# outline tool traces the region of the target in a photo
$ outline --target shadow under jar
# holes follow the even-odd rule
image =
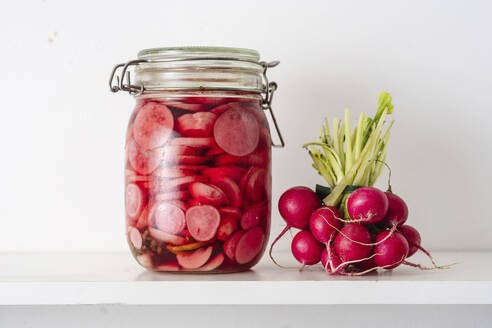
[[[266,69],[279,64],[260,62],[258,52],[246,49],[207,47],[187,47],[183,48],[159,48],[140,51],[138,59],[115,66],[109,83],[112,91],[127,91],[136,98],[136,105],[128,124],[126,139],[125,184],[125,201],[127,238],[134,257],[145,268],[158,271],[217,273],[244,271],[256,264],[264,253],[270,230],[271,196],[271,137],[265,110],[269,110],[276,127],[270,102],[277,85],[266,78]],[[129,76],[132,69],[135,81]]]

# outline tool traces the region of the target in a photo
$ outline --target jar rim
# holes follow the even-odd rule
[[[219,59],[224,58],[222,59],[240,60],[254,62],[259,62],[260,56],[259,52],[255,50],[246,48],[225,47],[217,46],[185,46],[181,47],[161,47],[144,49],[138,52],[138,58],[151,60],[162,59],[188,59],[206,57],[213,57]]]

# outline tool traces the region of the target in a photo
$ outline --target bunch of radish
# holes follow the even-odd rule
[[[386,193],[372,186],[381,174],[386,157],[392,121],[384,132],[385,118],[394,111],[390,94],[383,92],[378,96],[378,108],[375,115],[371,118],[361,113],[356,127],[352,130],[350,124],[350,110],[346,109],[344,121],[334,118],[331,131],[329,121],[324,122],[319,141],[305,144],[316,170],[327,181],[328,187],[319,188],[319,195],[308,187],[295,187],[288,190],[281,196],[278,205],[280,213],[288,225],[274,241],[270,249],[270,257],[276,263],[272,255],[273,245],[291,228],[301,229],[293,239],[291,248],[293,256],[304,266],[321,262],[326,271],[332,274],[359,275],[380,269],[393,269],[402,264],[427,269],[417,264],[407,261],[417,250],[423,251],[432,260],[433,268],[443,268],[436,265],[429,253],[421,245],[420,233],[414,228],[404,224],[408,217],[408,207],[402,198],[392,193],[390,183]]]
[[[363,187],[356,190],[348,196],[345,206],[349,218],[344,218],[340,210],[332,206],[322,206],[317,194],[308,187],[295,187],[288,190],[280,197],[278,205],[279,211],[286,222],[287,226],[274,243],[290,228],[296,228],[301,230],[294,236],[291,246],[292,255],[304,266],[316,264],[320,262],[329,274],[360,275],[379,269],[393,269],[402,264],[425,268],[417,264],[407,261],[417,250],[421,250],[430,257],[435,268],[439,268],[430,255],[421,245],[421,237],[416,229],[408,225],[404,225],[408,217],[408,208],[403,199],[389,191],[385,192],[373,187]],[[269,253],[272,257],[273,243]]]
[[[188,97],[140,98],[129,123],[126,144],[126,181],[125,198],[128,238],[133,254],[144,267],[160,271],[209,271],[219,272],[245,270],[255,264],[261,256],[265,247],[269,230],[271,189],[270,156],[271,141],[267,121],[257,96],[239,94],[228,97],[211,97],[206,94],[196,93]]]

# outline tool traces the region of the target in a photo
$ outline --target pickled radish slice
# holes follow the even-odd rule
[[[264,149],[258,149],[246,156],[235,156],[228,154],[220,154],[214,158],[214,165],[218,166],[231,165],[253,165],[261,167],[266,167],[269,161],[269,152]]]
[[[223,204],[227,204],[228,200],[226,194],[218,187],[210,184],[206,184],[201,182],[195,182],[190,185],[189,190],[193,198],[205,204],[209,204],[215,206],[219,206]]]
[[[141,212],[143,206],[144,198],[142,190],[135,184],[131,183],[126,186],[125,197],[125,206],[127,214],[130,218],[136,218]]]
[[[237,263],[242,264],[248,263],[252,260],[258,255],[261,250],[263,246],[264,235],[263,231],[259,226],[250,230],[246,231],[242,237],[238,241],[235,254],[235,259]]]
[[[174,200],[169,200],[167,201],[168,203],[176,206],[182,210],[185,213],[188,208],[188,206],[184,201],[176,199]]]
[[[242,165],[245,161],[246,160],[242,157],[235,156],[228,154],[221,154],[215,157],[213,162],[215,166],[238,165]]]
[[[138,182],[142,182],[150,181],[151,179],[151,177],[146,175],[126,175],[126,181],[127,183]]]
[[[168,245],[166,248],[175,254],[181,252],[194,250],[200,248],[209,244],[215,241],[213,238],[212,240],[205,242],[196,242],[185,244],[186,245],[174,246]]]
[[[208,111],[217,115],[220,115],[227,111],[231,109],[237,108],[241,108],[241,103],[239,102],[230,102],[216,107]]]
[[[210,156],[204,156],[184,155],[172,156],[168,156],[164,155],[164,160],[167,164],[171,163],[178,164],[202,164],[209,161],[212,157]]]
[[[266,190],[265,186],[267,170],[263,169],[255,169],[250,175],[247,182],[246,187],[246,194],[248,199],[254,203],[260,202],[261,200],[265,198],[266,194]]]
[[[221,253],[218,254],[207,262],[206,264],[196,269],[192,269],[191,271],[212,271],[218,268],[223,262],[225,258],[223,254]]]
[[[171,145],[180,145],[194,147],[202,147],[206,148],[211,147],[215,145],[214,139],[211,137],[176,137],[178,138],[173,138],[170,142]]]
[[[195,172],[191,170],[188,170],[182,169],[178,166],[174,166],[172,167],[162,167],[153,172],[153,175],[156,176],[166,178],[176,178],[180,177],[191,176],[195,174]]]
[[[145,268],[150,268],[152,265],[152,261],[151,254],[149,253],[145,253],[137,256],[136,257],[137,262]]]
[[[180,267],[179,263],[175,262],[166,262],[164,263],[159,265],[155,267],[155,270],[158,271],[180,271],[181,267]]]
[[[214,134],[215,140],[219,147],[223,149],[228,154],[236,156],[244,156],[253,152],[257,146],[259,141],[259,125],[257,120],[253,114],[248,111],[241,108],[233,108],[221,114],[214,124]]]
[[[190,198],[187,203],[189,207],[205,205],[205,204],[193,198]]]
[[[208,112],[201,112],[192,114],[187,114],[180,116],[177,120],[177,131],[186,137],[208,137],[212,135],[212,131],[215,121],[218,117],[214,113]]]
[[[221,241],[226,241],[238,228],[239,227],[237,218],[231,217],[223,217],[219,225],[216,235],[217,239]]]
[[[220,154],[224,154],[225,152],[224,150],[217,146],[212,146],[214,147],[209,148],[205,154],[207,156],[215,156]]]
[[[163,191],[169,191],[182,188],[185,187],[191,183],[198,182],[205,182],[208,180],[206,177],[193,175],[195,176],[186,176],[184,177],[167,180],[161,184],[162,188],[160,189]]]
[[[257,208],[252,208],[248,210],[242,215],[241,220],[241,228],[244,230],[248,230],[256,226],[267,217],[268,212],[267,207],[255,207]]]
[[[242,214],[240,209],[231,207],[223,207],[219,208],[219,213],[224,216],[230,216],[236,218],[241,218]]]
[[[182,253],[175,256],[179,264],[185,269],[195,269],[200,267],[204,265],[209,259],[214,247],[210,246],[206,248],[201,248],[191,252]]]
[[[129,227],[128,230],[128,238],[135,249],[137,249],[137,250],[141,248],[143,243],[141,234],[140,233],[137,229],[133,227]]]
[[[247,192],[246,191],[247,184],[252,173],[254,173],[256,169],[255,167],[250,167],[245,173],[242,177],[239,184],[240,188],[243,192]]]
[[[158,229],[153,227],[149,227],[149,232],[152,237],[157,240],[162,242],[169,243],[175,245],[182,245],[187,243],[187,239],[183,237],[167,233]]]
[[[150,224],[154,227],[161,231],[171,234],[177,234],[181,232],[185,227],[185,215],[183,211],[178,207],[172,204],[164,202],[154,204],[154,205],[150,211]]]
[[[149,150],[143,149],[139,147],[135,140],[131,139],[127,144],[126,152],[130,163],[134,170],[141,174],[146,175],[151,173],[160,166],[161,157],[163,150],[160,148]]]
[[[236,261],[236,253],[237,245],[239,241],[244,234],[244,230],[239,230],[235,232],[234,232],[231,237],[224,242],[223,247],[224,252],[227,257],[233,261]]]
[[[202,171],[202,174],[206,176],[211,178],[224,177],[228,177],[232,179],[237,182],[238,182],[245,173],[246,169],[237,166],[231,165],[227,165],[229,166],[225,166],[213,167],[207,168]]]
[[[181,190],[183,191],[178,191],[161,193],[156,195],[155,198],[157,201],[176,200],[181,200],[186,201],[189,197],[189,191],[185,190]]]
[[[164,147],[164,155],[168,157],[180,155],[201,155],[203,149],[202,148],[194,147],[183,145],[169,145]]]
[[[220,177],[215,177],[210,180],[212,184],[219,187],[223,191],[224,191],[229,201],[229,204],[231,207],[240,208],[242,204],[242,200],[241,193],[239,186],[232,179],[227,177],[219,176]]]
[[[174,119],[170,110],[164,105],[154,102],[149,102],[143,106],[136,116],[135,120],[133,123],[133,132],[134,138],[138,145],[145,149],[152,149],[164,145],[171,135],[174,125]]]
[[[217,230],[220,223],[220,215],[217,209],[212,206],[208,205],[204,205],[198,206],[191,207],[187,210],[186,215],[186,224],[189,232],[195,240],[200,241],[207,241],[211,239],[215,236]]]
[[[193,104],[177,101],[164,101],[164,103],[168,106],[185,110],[189,111],[198,112],[206,110],[210,107],[205,104]]]
[[[140,231],[147,227],[148,223],[148,215],[149,211],[148,206],[145,206],[145,207],[142,211],[136,223],[135,227]]]

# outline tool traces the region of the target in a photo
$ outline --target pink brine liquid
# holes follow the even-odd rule
[[[258,96],[241,94],[228,97],[206,97],[205,96],[140,98],[128,124],[126,142],[125,197],[127,236],[132,253],[140,264],[148,269],[159,271],[202,272],[230,272],[246,270],[257,263],[265,250],[270,228],[271,182],[271,140],[267,121]]]

